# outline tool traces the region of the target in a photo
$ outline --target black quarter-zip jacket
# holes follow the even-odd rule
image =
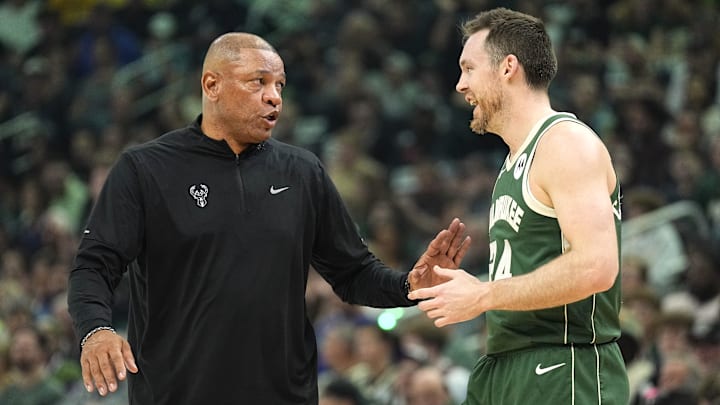
[[[80,338],[97,326],[110,325],[113,290],[128,269],[131,292],[128,336],[140,373],[129,375],[129,398],[132,405],[317,404],[317,350],[314,332],[306,313],[304,297],[309,266],[316,268],[345,302],[379,307],[410,306],[403,289],[406,273],[390,269],[369,252],[318,157],[308,151],[270,139],[236,156],[225,142],[213,140],[203,134],[197,122],[125,151],[114,165],[88,220],[70,277],[68,306]]]

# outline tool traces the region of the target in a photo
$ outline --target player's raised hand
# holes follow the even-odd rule
[[[102,330],[93,334],[83,346],[80,359],[83,381],[87,391],[92,392],[95,388],[102,397],[118,389],[118,380],[126,379],[126,370],[136,374],[138,370],[129,343],[122,337],[109,330]]]
[[[418,260],[408,276],[408,280],[410,284],[411,291],[420,288],[430,287],[442,283],[448,279],[431,270],[436,266],[451,269],[457,269],[461,263],[470,246],[471,238],[465,235],[465,224],[461,222],[457,217],[450,222],[449,228],[441,230],[429,244],[426,250]]]

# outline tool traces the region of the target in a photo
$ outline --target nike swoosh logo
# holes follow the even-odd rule
[[[273,195],[275,195],[287,190],[290,188],[289,186],[278,188],[277,189],[272,186],[270,188],[270,193]]]
[[[566,365],[566,363],[561,363],[550,366],[543,368],[540,363],[536,366],[535,373],[539,376],[545,374],[551,371]]]

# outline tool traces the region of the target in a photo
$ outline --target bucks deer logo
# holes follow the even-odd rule
[[[197,206],[201,208],[205,207],[208,203],[207,198],[209,191],[208,186],[202,183],[198,185],[191,185],[189,189],[189,193],[196,201]]]

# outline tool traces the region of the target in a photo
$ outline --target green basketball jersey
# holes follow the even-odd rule
[[[554,209],[541,203],[531,194],[528,176],[538,142],[546,131],[557,122],[569,121],[584,125],[574,115],[567,113],[557,113],[537,123],[524,143],[512,159],[508,156],[497,179],[492,197],[489,226],[490,253],[489,270],[489,280],[493,281],[529,273],[562,254],[569,247],[563,237]],[[621,335],[618,315],[620,307],[620,286],[619,275],[613,287],[605,292],[593,295],[581,301],[558,307],[533,311],[489,311],[486,315],[488,335],[487,350],[489,354],[548,344],[600,344],[615,340]],[[615,225],[619,245],[621,228],[619,194],[619,184],[610,196],[615,214]],[[568,145],[567,153],[572,153],[572,145]]]

